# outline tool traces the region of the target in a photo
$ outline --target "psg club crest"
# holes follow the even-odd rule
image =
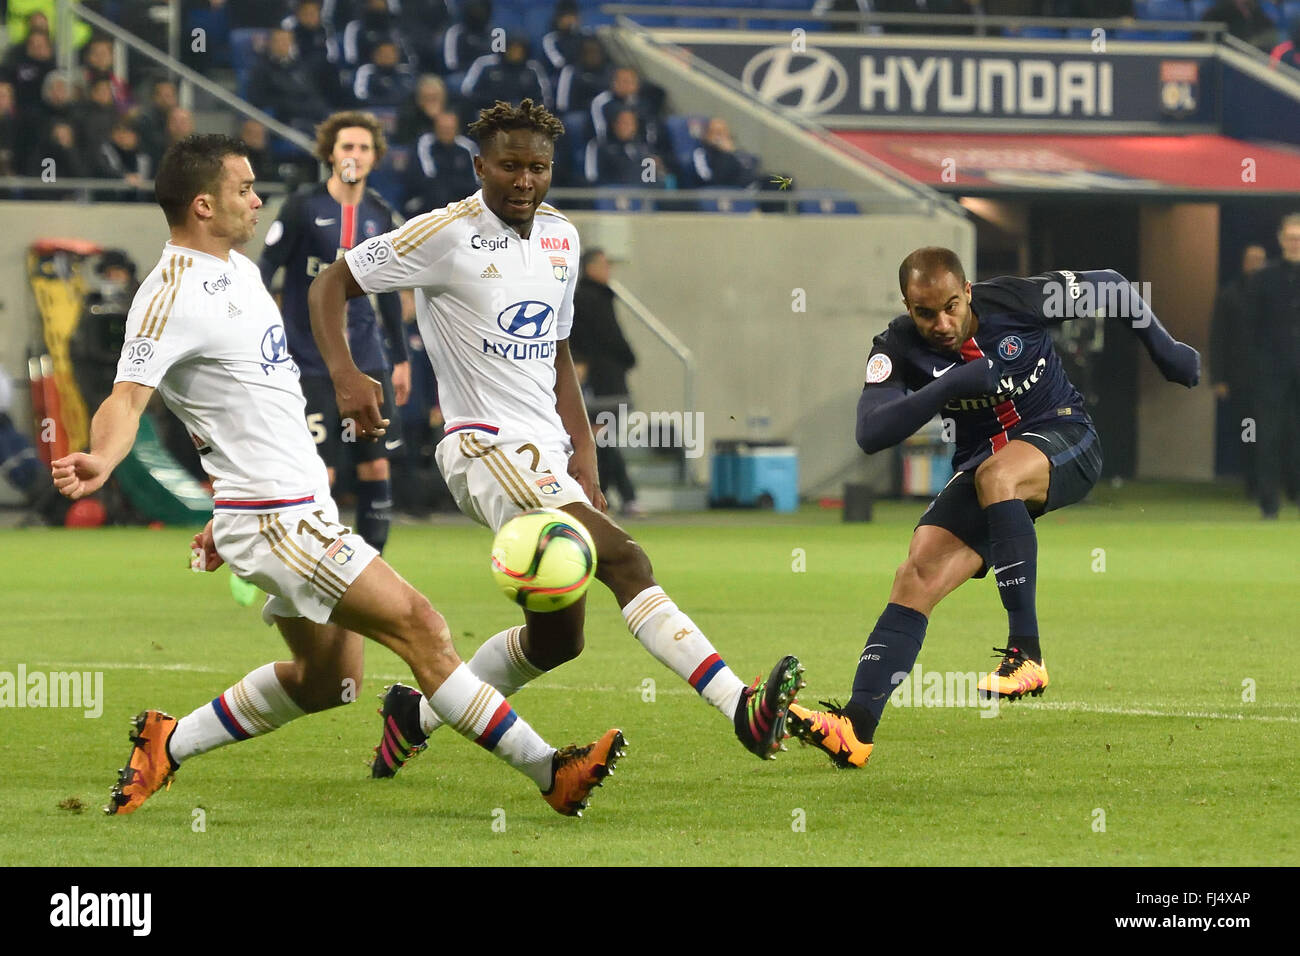
[[[553,269],[553,275],[559,281],[563,282],[567,280],[569,267],[566,259],[561,256],[549,256]]]
[[[1006,361],[1012,361],[1019,357],[1023,349],[1023,344],[1021,339],[1015,335],[1008,335],[999,342],[997,349],[999,356]]]

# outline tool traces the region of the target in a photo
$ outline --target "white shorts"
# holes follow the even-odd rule
[[[445,437],[438,445],[435,457],[440,470],[460,510],[496,532],[511,518],[525,511],[543,507],[556,508],[574,502],[590,503],[579,482],[568,474],[568,453],[562,443],[538,444],[525,438],[509,438],[473,428],[460,428]]]
[[[317,495],[315,502],[288,510],[268,513],[233,513],[214,511],[213,531],[215,548],[235,575],[271,595],[261,614],[269,625],[274,617],[304,617],[316,623],[327,623],[338,600],[378,552],[362,538],[338,522],[337,508],[329,494]]]

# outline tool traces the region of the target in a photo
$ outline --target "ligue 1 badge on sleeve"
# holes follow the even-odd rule
[[[562,282],[567,281],[569,273],[569,267],[566,259],[562,256],[551,255],[549,258],[553,268],[553,275],[557,280]]]

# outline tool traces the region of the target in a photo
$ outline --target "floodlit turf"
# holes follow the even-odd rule
[[[558,817],[524,778],[447,729],[393,781],[371,781],[365,766],[378,733],[376,696],[391,679],[410,679],[398,658],[371,645],[360,702],[188,762],[171,787],[130,818],[108,818],[98,811],[127,752],[127,718],[148,705],[182,716],[282,650],[277,635],[230,598],[226,572],[191,574],[186,530],[3,531],[6,614],[0,671],[102,671],[104,715],[93,720],[72,709],[0,709],[0,864],[80,865],[419,864],[921,864],[1295,865],[1300,721],[1300,645],[1296,623],[1300,527],[1294,508],[1267,525],[1230,491],[1129,486],[1098,489],[1092,501],[1040,520],[1039,610],[1052,686],[1040,701],[1004,705],[990,718],[978,707],[888,706],[871,763],[864,771],[836,772],[821,754],[800,747],[762,764],[739,746],[729,724],[640,648],[599,585],[591,594],[586,653],[516,696],[520,714],[556,744],[593,739],[610,725],[624,728],[631,750],[581,821]],[[883,605],[920,505],[882,502],[872,524],[843,525],[835,513],[806,508],[798,515],[714,514],[633,523],[664,585],[746,681],[791,650],[808,664],[804,702],[846,694],[863,640]],[[514,609],[495,592],[487,567],[488,532],[470,524],[394,527],[388,556],[448,617],[466,658],[482,639],[518,621]],[[937,609],[920,660],[921,673],[986,671],[1005,634],[1005,616],[990,581],[968,583]]]

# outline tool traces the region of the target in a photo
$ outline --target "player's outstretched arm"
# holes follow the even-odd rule
[[[129,451],[137,435],[139,419],[155,388],[126,381],[116,383],[112,392],[95,413],[91,425],[90,451],[86,453],[73,453],[50,463],[53,482],[60,493],[74,500],[90,495],[100,488]]]
[[[902,388],[871,386],[864,389],[858,401],[856,440],[865,453],[873,454],[897,444],[913,434],[934,416],[949,400],[959,397],[993,394],[998,388],[998,375],[991,360],[966,363],[955,368],[915,392],[905,393]]]
[[[345,259],[339,259],[319,274],[309,287],[308,304],[312,333],[335,388],[337,404],[341,418],[354,420],[359,436],[372,440],[383,435],[388,421],[382,418],[380,410],[383,399],[382,385],[356,368],[346,336],[347,300],[364,294]]]
[[[1077,274],[1080,282],[1106,283],[1093,288],[1120,290],[1114,317],[1126,322],[1135,333],[1166,380],[1192,388],[1200,381],[1200,355],[1194,348],[1173,338],[1140,295],[1136,286],[1115,270],[1098,270]],[[1109,304],[1111,296],[1098,293],[1092,300]]]

